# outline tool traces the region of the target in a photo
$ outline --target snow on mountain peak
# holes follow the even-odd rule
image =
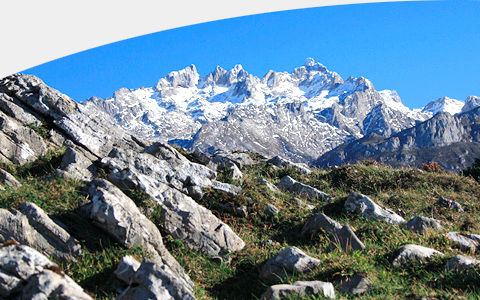
[[[422,110],[422,112],[426,113],[430,113],[433,115],[437,114],[439,112],[447,112],[451,114],[452,115],[454,115],[461,112],[465,104],[465,102],[447,97],[443,97],[436,100],[432,101],[425,106]]]

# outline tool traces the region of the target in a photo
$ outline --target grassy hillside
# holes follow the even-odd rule
[[[221,263],[188,249],[185,245],[166,234],[157,213],[150,214],[150,219],[161,229],[166,246],[196,284],[196,298],[201,299],[257,299],[272,283],[259,278],[259,270],[268,259],[287,247],[296,246],[308,254],[321,260],[320,266],[309,274],[292,276],[284,281],[311,280],[332,281],[359,273],[365,275],[373,284],[372,292],[362,297],[366,299],[416,299],[422,297],[432,297],[440,299],[480,299],[480,268],[459,274],[449,273],[443,269],[446,261],[461,251],[441,235],[449,231],[459,231],[467,233],[480,233],[480,186],[475,180],[450,173],[421,171],[417,169],[395,169],[370,161],[360,164],[348,165],[328,170],[315,170],[311,175],[305,175],[291,168],[278,168],[263,162],[244,168],[242,180],[232,180],[226,172],[219,172],[218,180],[235,184],[245,190],[244,195],[234,197],[217,191],[209,190],[200,202],[231,227],[248,244],[242,251],[232,254]],[[61,265],[64,271],[98,299],[113,298],[121,285],[112,274],[119,260],[127,253],[141,260],[143,250],[123,248],[88,222],[78,208],[88,200],[82,191],[84,183],[59,178],[49,179],[59,163],[62,152],[58,151],[33,164],[20,168],[4,165],[0,166],[18,178],[24,186],[16,189],[7,188],[0,192],[0,207],[5,208],[14,208],[24,201],[34,202],[68,226],[72,235],[83,243],[85,252],[79,262]],[[305,201],[315,207],[314,212],[322,212],[342,224],[349,224],[366,246],[366,251],[347,254],[340,251],[327,252],[330,236],[326,233],[301,237],[299,233],[312,211],[290,200],[298,195],[280,192],[275,193],[257,182],[257,178],[264,178],[276,185],[285,174],[329,194],[335,199],[330,204],[319,201]],[[350,192],[363,193],[379,204],[394,210],[400,209],[405,212],[407,221],[418,214],[440,220],[444,229],[437,233],[417,234],[397,226],[374,220],[368,220],[345,210],[344,203]],[[446,255],[425,263],[416,263],[402,268],[393,268],[391,263],[400,247],[410,243],[430,247],[442,252]],[[223,210],[220,202],[249,206],[249,215],[244,218],[235,216]],[[466,213],[461,213],[436,205],[439,196],[462,203]],[[132,190],[129,194],[140,207],[152,206],[144,194]],[[281,212],[270,218],[264,214],[267,203],[275,205]],[[351,298],[350,295],[337,293],[337,298]],[[480,255],[470,254],[478,259]]]

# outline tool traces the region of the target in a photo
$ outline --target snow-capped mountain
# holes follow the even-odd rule
[[[433,102],[422,110],[412,110],[402,104],[396,91],[377,91],[369,80],[362,77],[343,80],[339,75],[309,57],[303,65],[294,69],[291,73],[270,71],[261,78],[251,75],[240,64],[229,70],[218,67],[206,76],[200,76],[194,64],[180,71],[175,71],[160,79],[154,87],[133,90],[121,89],[115,92],[112,98],[102,99],[94,97],[83,103],[88,109],[101,110],[113,118],[127,131],[146,138],[170,141],[206,152],[212,152],[218,149],[256,151],[267,154],[284,156],[296,161],[308,162],[346,141],[357,139],[372,133],[384,136],[389,136],[426,120],[439,111],[461,112],[462,108],[458,100],[443,98]],[[477,98],[472,98],[469,105],[476,105]]]

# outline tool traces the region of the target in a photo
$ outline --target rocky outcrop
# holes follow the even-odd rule
[[[461,204],[455,201],[449,200],[442,197],[440,197],[437,203],[442,206],[456,210],[458,212],[463,213],[464,211],[464,210]]]
[[[288,299],[292,297],[310,296],[315,297],[324,297],[334,299],[335,297],[335,291],[332,283],[325,282],[319,281],[298,281],[291,284],[284,284],[274,285],[269,288],[260,298],[262,300],[273,300]]]
[[[285,176],[281,180],[277,186],[280,190],[291,192],[308,199],[312,199],[329,200],[331,196],[313,187],[306,185],[295,180],[289,176]]]
[[[23,245],[6,245],[0,246],[0,296],[9,299],[54,299],[77,300],[93,300],[85,291],[69,277],[63,273],[57,265],[45,256],[31,248]]]
[[[0,161],[23,165],[30,162],[33,162],[41,156],[46,154],[48,148],[41,136],[38,135],[35,131],[0,111],[0,144],[2,145],[0,148]]]
[[[449,232],[444,236],[453,243],[458,245],[462,251],[473,253],[475,253],[479,248],[480,250],[480,236],[476,235],[459,233],[457,232]]]
[[[395,213],[389,209],[383,208],[374,202],[366,196],[358,193],[352,192],[348,197],[345,203],[345,208],[350,211],[360,214],[366,218],[379,219],[389,223],[395,224],[399,224],[405,222],[403,218]]]
[[[160,265],[147,260],[144,260],[136,271],[134,275],[130,280],[128,288],[119,295],[116,299],[119,300],[145,300],[154,299],[162,300],[166,299],[183,300],[196,300],[192,290],[182,282],[182,280],[165,265]]]
[[[22,244],[29,246],[49,256],[58,261],[66,262],[67,261],[75,261],[77,256],[81,255],[81,247],[79,242],[72,237],[60,226],[53,221],[43,210],[33,203],[25,202],[19,206],[20,211],[12,209],[8,210],[0,209],[0,242],[5,242],[9,240],[15,240]]]
[[[306,174],[311,174],[312,172],[309,168],[302,164],[298,163],[294,163],[288,160],[284,159],[279,156],[275,156],[267,161],[267,162],[280,167],[287,167],[294,168],[298,169],[301,173]]]
[[[434,249],[429,248],[417,245],[409,244],[400,248],[398,256],[394,259],[392,263],[393,267],[399,267],[405,264],[415,261],[426,260],[436,255],[442,255],[444,254]]]
[[[1,183],[6,186],[11,187],[20,187],[21,185],[21,183],[12,175],[6,171],[2,169],[0,169],[0,183]]]
[[[470,269],[476,266],[480,265],[480,260],[476,259],[475,258],[463,255],[456,255],[456,256],[447,261],[445,268],[447,271],[458,272]]]
[[[417,233],[423,233],[427,231],[435,230],[439,230],[443,227],[440,225],[440,221],[435,219],[422,216],[416,216],[413,218],[405,224],[405,228]]]
[[[274,281],[278,280],[280,278],[285,278],[295,273],[304,273],[309,272],[316,268],[321,262],[320,260],[310,257],[297,247],[291,247],[284,250],[274,257],[269,259],[265,265],[262,268],[260,272],[260,277],[266,279]]]
[[[243,248],[245,244],[227,225],[222,222],[204,207],[195,202],[192,198],[180,192],[176,187],[183,191],[190,191],[185,185],[204,187],[213,184],[211,178],[215,175],[213,171],[201,165],[195,164],[173,157],[168,161],[159,159],[151,153],[160,153],[150,149],[148,153],[135,153],[116,149],[106,158],[102,159],[102,163],[112,170],[108,178],[122,189],[130,189],[138,187],[146,192],[156,204],[161,205],[164,225],[165,229],[173,236],[180,239],[193,249],[211,256],[237,251]],[[168,151],[171,155],[177,153]]]
[[[133,201],[125,195],[122,191],[112,184],[104,180],[98,179],[91,182],[88,192],[92,200],[90,204],[84,208],[96,225],[117,240],[118,242],[127,247],[142,247],[143,250],[151,255],[154,262],[169,269],[177,278],[183,282],[183,285],[192,290],[194,286],[189,277],[185,273],[183,269],[168,251],[163,244],[162,237],[157,227],[141,213]]]
[[[302,229],[300,234],[303,235],[309,233],[313,235],[322,231],[328,232],[332,237],[330,242],[329,249],[331,250],[339,248],[346,252],[355,251],[361,251],[365,249],[365,246],[355,234],[352,229],[349,225],[343,225],[331,219],[323,213],[317,213],[310,217]]]

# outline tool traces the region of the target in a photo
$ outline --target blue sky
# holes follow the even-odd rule
[[[432,100],[445,96],[461,100],[470,95],[480,95],[480,1],[429,1],[419,2],[369,3],[304,9],[234,18],[179,28],[152,34],[107,45],[65,57],[21,72],[37,75],[49,85],[79,101],[95,96],[103,98],[112,96],[114,91],[122,87],[135,88],[152,86],[170,72],[194,64],[201,75],[206,75],[218,65],[227,69],[239,63],[251,74],[261,77],[270,70],[291,72],[295,67],[301,66],[307,57],[313,58],[344,78],[362,76],[371,80],[377,90],[390,89],[398,92],[404,104],[412,108],[422,107]]]

